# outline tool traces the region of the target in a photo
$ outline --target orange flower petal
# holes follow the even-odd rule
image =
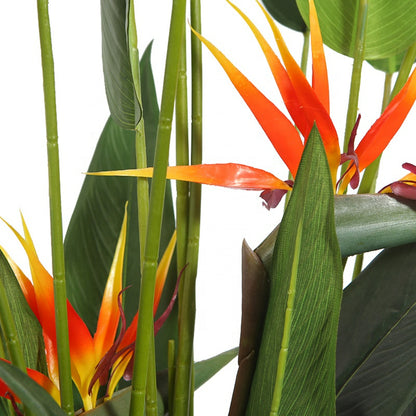
[[[334,186],[336,181],[336,173],[339,165],[340,157],[340,153],[338,137],[336,130],[326,109],[319,99],[313,88],[309,84],[304,74],[290,53],[277,26],[271,17],[258,0],[257,2],[263,11],[274,34],[275,39],[285,65],[289,77],[298,97],[300,103],[304,108],[308,123],[305,127],[303,124],[298,125],[295,115],[291,114],[296,124],[303,136],[307,139],[315,122],[321,135],[326,151]],[[311,29],[319,29],[319,25],[314,25]]]
[[[227,164],[208,164],[184,166],[172,166],[167,168],[167,179],[179,180],[193,182],[210,185],[250,190],[281,189],[290,190],[291,188],[285,183],[270,173],[263,170],[244,165],[229,163]],[[114,171],[92,172],[88,172],[88,175],[109,176],[153,177],[153,168],[146,168],[144,169],[135,169]]]
[[[382,153],[390,141],[394,136],[401,126],[414,103],[416,98],[416,67],[404,86],[400,91],[393,99],[380,117],[373,125],[358,145],[356,152],[359,159],[359,168],[361,172],[364,169]]]
[[[318,18],[314,2],[313,0],[309,0],[309,15],[311,39],[312,61],[312,87],[320,101],[328,113],[330,112],[330,106],[329,89],[328,76],[322,38],[320,30]]]
[[[246,103],[261,126],[276,150],[291,172],[295,176],[302,153],[303,149],[303,145],[297,131],[292,124],[280,110],[257,89],[218,49],[211,43],[199,34],[193,30],[193,33],[205,44],[226,72],[231,81]]]

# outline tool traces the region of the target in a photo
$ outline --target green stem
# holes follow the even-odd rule
[[[57,345],[59,373],[61,402],[62,409],[69,415],[74,415],[73,396],[71,374],[71,366],[69,344],[66,289],[61,205],[59,156],[55,90],[54,67],[48,8],[48,0],[37,0],[42,63],[45,108],[47,143],[47,147],[49,182],[50,214],[52,251],[52,264],[54,279],[54,288],[55,310]]]
[[[390,100],[394,98],[395,95],[399,92],[406,82],[409,76],[412,67],[416,59],[416,41],[408,50],[401,64],[399,72],[393,89],[391,93]]]
[[[139,306],[140,311],[137,328],[130,409],[129,416],[143,415],[145,410],[145,394],[151,344],[150,340],[153,335],[153,305],[158,256],[166,182],[166,174],[168,162],[171,128],[174,103],[176,92],[180,46],[182,42],[184,31],[186,0],[174,0],[173,2],[164,80],[161,103],[161,108],[157,134],[153,176],[151,189],[148,228],[144,257]]]
[[[175,340],[169,340],[168,343],[168,414],[172,414],[173,410],[173,397],[174,392],[175,370]]]
[[[142,105],[140,74],[140,66],[136,25],[135,21],[134,2],[131,0],[129,7],[129,14],[128,18],[129,22],[128,31],[130,63],[132,71],[132,75],[135,91],[139,104]],[[143,267],[144,251],[147,232],[149,209],[149,187],[147,178],[137,178],[137,194],[140,253],[140,258],[141,270]],[[144,123],[143,115],[135,129],[136,165],[137,168],[147,168],[146,143]]]
[[[361,80],[362,65],[364,60],[365,42],[365,36],[367,19],[368,5],[368,0],[360,0],[359,4],[357,22],[355,33],[355,41],[354,54],[353,56],[354,60],[352,73],[349,99],[345,131],[344,142],[344,152],[347,152],[349,139],[357,118],[358,108],[358,103]],[[342,171],[342,173],[345,172],[346,167],[344,164]]]
[[[190,183],[190,189],[188,235],[186,259],[187,267],[185,271],[179,295],[180,306],[178,348],[177,362],[175,376],[175,388],[173,408],[173,416],[193,415],[193,385],[192,381],[193,367],[193,348],[196,304],[195,295],[195,290],[198,262],[200,227],[201,195],[201,188],[200,184]],[[202,45],[195,36],[191,36],[192,78],[192,124],[191,133],[192,139],[191,164],[202,164]],[[200,0],[191,0],[191,25],[197,32],[201,33],[201,11]]]
[[[299,261],[300,259],[300,249],[302,237],[303,218],[300,219],[297,230],[292,265],[285,315],[285,319],[282,338],[281,346],[279,354],[277,369],[276,380],[273,395],[270,416],[278,416],[279,409],[281,400],[284,381],[287,357],[289,350],[290,335],[293,313],[293,309],[296,292],[296,287]]]
[[[158,416],[157,399],[157,390],[156,369],[155,352],[154,337],[151,337],[151,346],[149,352],[149,359],[148,374],[146,390],[146,416]]]
[[[310,33],[309,29],[305,29],[305,32],[303,32],[303,36],[304,38],[302,51],[300,68],[305,75],[306,73],[308,60],[309,52],[309,47]]]
[[[175,107],[176,105],[176,165],[189,165],[188,127],[188,113],[187,90],[186,48],[186,40],[184,35],[181,56]],[[189,200],[189,182],[177,181],[176,184],[177,195],[176,200],[176,209],[177,213],[176,217],[177,237],[177,272],[180,273],[186,263],[187,230],[188,226]]]

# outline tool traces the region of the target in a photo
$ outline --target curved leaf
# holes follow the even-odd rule
[[[129,221],[125,265],[125,286],[134,285],[124,294],[126,318],[129,322],[137,311],[140,274],[139,241],[138,237],[136,183],[135,178],[96,177],[86,176],[65,237],[65,253],[68,293],[70,301],[87,325],[91,332],[95,331],[102,296],[114,253],[124,213],[125,202],[129,200],[128,213]],[[89,168],[90,171],[114,169],[135,168],[135,132],[121,129],[111,117],[105,127],[98,143]],[[155,136],[158,119],[158,109],[155,89],[150,64],[150,47],[143,55],[141,66],[143,107],[144,112],[147,150],[148,160],[154,160]],[[173,324],[177,316],[175,308],[156,337],[158,362],[162,367],[167,365],[167,338],[175,338],[176,330]],[[165,199],[164,218],[160,252],[163,253],[175,229],[171,191],[167,185]],[[176,264],[172,264],[158,310],[164,310],[169,303],[176,283]]]
[[[337,389],[339,393],[337,401],[337,415],[342,416],[371,416],[401,416],[414,399],[416,394],[416,243],[385,250],[345,289],[341,310],[337,351]]]
[[[292,29],[300,32],[304,32],[307,28],[305,23],[300,13],[297,5],[295,0],[262,0],[263,3],[267,10],[273,18],[282,24]]]
[[[342,273],[341,258],[335,232],[333,186],[324,148],[318,132],[315,126],[306,144],[292,194],[278,233],[271,276],[270,299],[266,316],[260,350],[246,414],[250,415],[279,414],[287,416],[316,415],[335,415],[335,356],[338,319],[342,293]]]
[[[388,194],[378,194],[372,195],[362,194],[358,195],[351,195],[335,196],[335,216],[336,230],[342,256],[345,257],[378,249],[397,246],[416,241],[416,202]],[[278,227],[266,237],[255,251],[262,260],[268,270],[270,269],[274,244],[276,239]]]
[[[0,377],[20,399],[26,407],[30,409],[35,415],[50,416],[66,416],[66,414],[59,406],[53,398],[38,384],[23,372],[19,369],[5,362],[0,360]]]
[[[141,110],[134,89],[130,60],[126,27],[126,21],[128,13],[129,2],[126,0],[101,0],[102,52],[106,94],[111,114],[114,120],[123,128],[133,130],[141,118]]]
[[[414,22],[416,18],[416,3],[412,0],[370,0],[368,4],[367,27],[365,41],[365,59],[376,59],[385,58],[396,55],[408,48],[416,39],[416,26]],[[348,56],[353,56],[354,42],[354,31],[356,15],[358,8],[359,0],[315,0],[324,43],[336,51]],[[300,11],[306,22],[308,22],[308,0],[296,0]]]
[[[368,64],[369,63],[376,69],[385,72],[389,74],[392,74],[400,69],[401,64],[405,55],[405,51],[402,52],[396,55],[385,58],[379,59],[368,60]]]

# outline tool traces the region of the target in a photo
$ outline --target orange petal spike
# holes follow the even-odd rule
[[[174,251],[176,243],[176,230],[175,230],[167,247],[159,263],[157,270],[156,277],[155,290],[153,310],[154,316],[157,310],[162,293],[165,282],[167,277],[171,261]]]
[[[192,29],[194,34],[201,40],[211,52],[223,68],[233,84],[244,100],[263,129],[276,150],[291,172],[295,177],[303,149],[303,145],[297,132],[292,124],[280,110],[257,89],[214,45]]]
[[[382,153],[402,124],[407,116],[416,99],[416,67],[404,86],[386,108],[381,116],[373,125],[360,142],[356,150],[357,155],[359,159],[359,168],[361,172],[364,169]]]
[[[337,132],[327,111],[310,85],[302,71],[290,53],[284,41],[280,32],[275,23],[264,7],[256,0],[261,8],[274,34],[275,39],[285,65],[289,77],[298,97],[300,103],[305,109],[305,114],[309,123],[305,129],[301,130],[302,126],[298,126],[303,136],[307,139],[315,122],[321,135],[326,151],[334,186],[336,181],[336,174],[339,164],[340,152]],[[295,124],[297,122],[294,118]]]
[[[167,168],[167,179],[179,180],[211,185],[250,190],[281,189],[289,190],[291,189],[287,184],[276,177],[272,174],[263,170],[248,166],[239,164],[227,163],[229,164],[208,164],[184,166],[172,166]],[[147,168],[143,169],[135,169],[114,171],[92,172],[88,172],[88,175],[111,176],[152,177],[153,172],[153,168]]]
[[[312,60],[312,87],[314,90],[320,101],[328,113],[330,113],[330,106],[329,89],[327,68],[322,39],[318,18],[314,2],[313,0],[309,0],[309,14],[311,38]]]
[[[296,125],[301,132],[306,131],[309,127],[309,122],[306,117],[304,108],[299,101],[290,79],[285,69],[269,44],[265,39],[258,29],[248,17],[235,5],[228,0],[227,1],[237,12],[247,24],[256,38],[265,56],[276,83],[278,87],[287,108]]]
[[[119,323],[120,318],[120,314],[118,306],[118,296],[122,289],[122,285],[123,265],[126,241],[127,229],[127,204],[126,204],[124,217],[112,264],[104,292],[98,320],[96,332],[94,336],[94,345],[97,356],[101,358],[113,344]]]

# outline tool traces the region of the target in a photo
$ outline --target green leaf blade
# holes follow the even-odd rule
[[[279,230],[275,251],[269,303],[256,371],[254,377],[247,411],[248,415],[268,414],[271,408],[273,389],[275,383],[279,356],[285,325],[285,313],[288,306],[288,295],[292,279],[293,264],[296,264],[294,249],[298,232],[298,227],[302,222],[298,270],[296,274],[296,292],[294,299],[286,364],[282,386],[282,395],[277,414],[298,416],[302,415],[335,414],[335,352],[339,310],[342,292],[342,271],[340,254],[335,232],[333,198],[333,187],[322,143],[318,131],[314,129],[307,143],[298,173],[290,202]]]
[[[101,0],[102,40],[102,52],[106,94],[111,114],[113,118],[122,129],[134,130],[141,117],[141,111],[134,88],[128,45],[127,34],[126,30],[127,24],[126,20],[128,15],[128,1],[124,0]]]
[[[414,341],[416,334],[416,243],[385,250],[345,289],[341,310],[337,351],[337,414],[343,416],[361,414],[359,415],[401,416],[416,396],[416,345]]]
[[[295,0],[262,0],[262,1],[266,8],[273,18],[282,24],[294,30],[301,32],[305,32],[307,27],[300,13],[297,5]]]

